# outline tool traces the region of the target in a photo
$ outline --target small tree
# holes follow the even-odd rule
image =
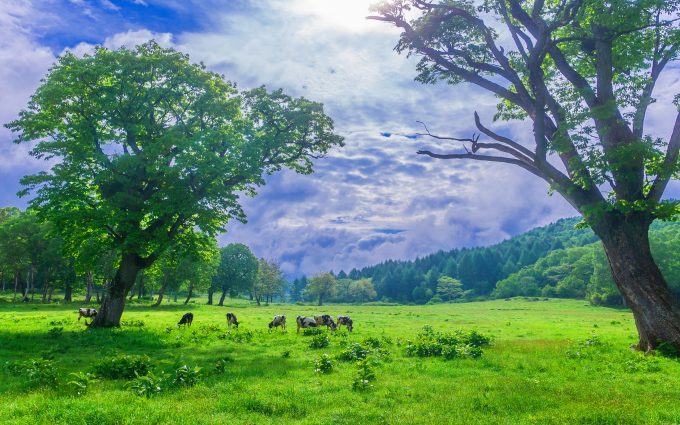
[[[331,273],[325,272],[324,273],[320,273],[311,278],[305,291],[308,296],[318,298],[318,305],[322,307],[324,298],[333,296],[336,291],[336,278]]]
[[[21,181],[26,187],[22,194],[37,191],[31,203],[42,217],[54,222],[64,237],[77,244],[95,235],[119,253],[118,267],[92,327],[119,326],[127,295],[133,286],[139,271],[149,267],[171,247],[183,233],[196,228],[213,237],[231,219],[246,220],[239,202],[239,194],[255,195],[257,187],[265,183],[263,176],[287,168],[305,174],[312,173],[312,159],[321,157],[333,147],[342,144],[342,138],[334,134],[332,120],[324,114],[322,105],[303,98],[293,99],[280,90],[269,93],[263,87],[241,93],[220,75],[207,71],[203,65],[192,64],[186,55],[150,42],[131,50],[124,48],[113,51],[98,47],[94,54],[80,58],[71,53],[65,53],[51,69],[18,119],[6,126],[18,134],[16,142],[38,142],[31,155],[39,158],[58,159],[50,171],[26,177]]]
[[[450,301],[458,298],[463,295],[463,288],[462,284],[459,280],[452,278],[448,276],[441,276],[437,282],[436,294],[444,301]]]
[[[349,299],[355,302],[365,302],[374,300],[377,296],[377,293],[372,284],[372,279],[367,278],[354,281],[352,281],[349,286],[348,291]]]
[[[265,304],[271,302],[275,294],[282,294],[286,283],[284,279],[278,263],[272,260],[260,259],[258,262],[258,268],[254,286],[252,291],[258,307],[264,299]]]
[[[223,305],[225,298],[228,293],[251,292],[257,276],[258,268],[258,261],[251,251],[246,245],[238,243],[234,243],[220,249],[220,261],[217,271],[212,280],[212,290],[221,290],[221,296],[219,302],[219,306]],[[209,293],[209,303],[212,303],[212,295]]]

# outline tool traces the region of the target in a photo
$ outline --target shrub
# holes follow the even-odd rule
[[[327,354],[323,354],[317,358],[315,362],[315,373],[323,374],[327,374],[331,373],[333,369],[333,365],[330,356]]]
[[[49,329],[46,335],[50,338],[56,339],[62,336],[63,334],[63,327],[54,327],[50,329]]]
[[[150,370],[145,375],[137,377],[126,384],[136,395],[149,398],[156,395],[160,394],[162,390],[162,385],[164,382],[164,378],[155,376]]]
[[[215,370],[216,372],[221,374],[225,372],[227,364],[233,361],[231,358],[224,358],[217,360],[215,366]]]
[[[486,346],[490,343],[491,338],[474,330],[466,332],[461,330],[453,332],[436,332],[429,326],[425,326],[415,339],[407,341],[406,356],[429,357],[436,357],[441,356],[446,359],[463,358],[477,358],[481,356],[483,352],[482,347]]]
[[[312,348],[318,349],[328,347],[330,344],[330,340],[328,336],[324,334],[318,334],[320,335],[315,335],[312,339],[309,344],[309,347]]]
[[[286,350],[282,352],[281,355],[282,358],[289,358],[291,356],[291,352],[290,350]]]
[[[150,358],[145,355],[128,355],[120,354],[120,355],[102,360],[99,364],[95,366],[95,371],[98,376],[113,379],[129,379],[140,376],[145,376],[151,370]]]
[[[358,343],[352,343],[338,355],[339,359],[348,361],[355,360],[363,359],[367,357],[371,353],[370,349]]]
[[[318,328],[309,328],[303,329],[303,333],[302,331],[303,336],[314,336],[319,335],[324,333],[324,330],[321,328],[316,327]]]
[[[634,353],[634,356],[630,359],[626,360],[625,364],[625,370],[632,373],[639,372],[657,372],[661,370],[658,359],[644,354],[645,353]]]
[[[57,374],[51,360],[37,359],[32,359],[25,363],[20,374],[27,376],[30,385],[35,386],[55,386],[57,383]]]
[[[357,372],[353,381],[352,386],[353,390],[364,390],[368,389],[372,386],[371,382],[375,381],[376,377],[373,365],[369,356],[356,362]]]
[[[182,365],[174,371],[174,374],[170,383],[172,387],[190,387],[196,385],[200,381],[201,377],[200,375],[201,369],[200,367],[189,368],[187,365]]]
[[[142,328],[140,327],[145,327],[145,322],[141,320],[132,320],[128,321],[122,321],[121,324],[124,327],[137,327]]]
[[[96,376],[90,373],[80,372],[75,373],[71,373],[72,380],[67,383],[74,391],[76,395],[81,396],[86,394],[90,384],[96,381]]]

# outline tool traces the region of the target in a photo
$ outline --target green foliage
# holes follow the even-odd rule
[[[480,333],[474,330],[468,331],[458,330],[454,332],[435,332],[431,326],[425,326],[415,339],[407,341],[406,352],[406,356],[429,357],[435,357],[442,356],[447,359],[450,359],[462,357],[477,358],[482,355],[482,348],[491,342],[491,338]]]
[[[112,379],[130,379],[139,376],[145,376],[151,369],[151,361],[148,355],[133,355],[119,354],[113,357],[109,357],[102,360],[93,368],[97,376]]]
[[[325,333],[321,333],[313,336],[309,344],[309,347],[312,348],[318,349],[328,347],[330,344],[330,339]]]
[[[32,359],[22,364],[20,371],[20,375],[27,377],[29,385],[37,387],[53,387],[57,385],[58,379],[58,374],[51,360],[41,359]]]
[[[87,372],[74,372],[69,374],[71,380],[67,384],[73,389],[74,393],[78,396],[82,396],[86,394],[91,383],[98,381],[95,375]]]
[[[165,378],[154,375],[150,370],[144,375],[139,375],[127,383],[127,387],[134,392],[137,396],[149,398],[161,394],[163,385],[165,384]]]
[[[175,388],[184,387],[191,387],[197,384],[201,379],[201,367],[196,367],[190,368],[186,365],[183,365],[176,369],[170,379],[170,386]]]
[[[333,364],[331,358],[328,354],[322,354],[315,360],[314,365],[314,369],[315,373],[322,374],[330,374],[333,370]]]
[[[355,363],[357,368],[356,374],[352,383],[352,389],[356,391],[364,391],[369,389],[373,386],[372,382],[376,381],[376,376],[374,368],[372,359],[370,357],[366,357],[359,360]]]
[[[226,293],[239,293],[251,290],[254,286],[258,270],[258,260],[246,245],[236,243],[232,243],[220,249],[220,260],[217,273],[213,278],[212,283],[215,289],[220,289]]]
[[[324,329],[317,327],[313,327],[315,328],[307,328],[303,329],[302,334],[304,336],[316,336],[320,335],[325,334],[325,333]]]
[[[318,304],[323,306],[323,299],[332,297],[336,292],[337,279],[330,273],[324,272],[316,275],[310,280],[305,290],[305,294],[309,297],[318,299]]]

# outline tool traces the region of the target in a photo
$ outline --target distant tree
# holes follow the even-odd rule
[[[367,302],[376,299],[377,293],[374,288],[372,282],[371,278],[366,278],[355,281],[351,281],[347,292],[350,300],[354,302]]]
[[[333,275],[329,273],[320,273],[311,278],[305,292],[311,297],[314,297],[318,299],[318,305],[322,307],[324,298],[328,298],[335,294],[337,281]]]
[[[174,245],[181,235],[196,228],[213,237],[231,219],[246,221],[237,194],[255,195],[257,187],[266,184],[263,176],[287,168],[305,174],[312,173],[312,161],[342,143],[342,138],[334,134],[332,120],[324,114],[322,105],[303,98],[291,98],[280,90],[269,93],[263,87],[241,93],[220,75],[206,71],[203,65],[190,64],[188,56],[150,41],[132,50],[97,48],[94,54],[80,58],[70,52],[62,55],[51,69],[18,119],[6,126],[18,134],[16,142],[38,142],[31,152],[35,157],[56,159],[51,171],[26,177],[21,181],[27,187],[22,193],[37,192],[31,203],[42,218],[53,222],[65,238],[77,243],[96,235],[119,253],[118,269],[108,288],[93,327],[119,326],[127,295],[141,270],[149,267]]]
[[[251,251],[246,245],[238,243],[232,243],[220,249],[220,261],[217,271],[212,280],[212,287],[221,290],[221,296],[218,304],[222,306],[225,298],[228,293],[251,292],[256,281],[258,270],[258,261]],[[211,294],[209,303],[213,300]]]
[[[393,24],[402,31],[395,50],[419,57],[417,80],[423,83],[474,84],[498,98],[496,120],[522,120],[530,126],[532,146],[484,126],[476,113],[474,117],[479,134],[469,138],[454,138],[433,134],[425,127],[424,135],[465,144],[465,149],[444,153],[422,150],[417,153],[445,160],[464,159],[517,166],[545,180],[552,190],[563,196],[583,217],[602,242],[616,285],[634,314],[639,337],[638,349],[648,351],[665,341],[680,351],[680,308],[650,251],[649,228],[654,220],[675,219],[680,213],[680,201],[663,197],[670,180],[680,172],[680,111],[677,115],[671,135],[664,141],[644,132],[657,83],[665,68],[680,57],[680,2],[676,0],[623,1],[581,0],[547,1],[489,0],[479,4],[466,0],[388,0],[375,5],[373,19]]]
[[[458,280],[452,278],[448,276],[443,276],[438,279],[438,281],[436,293],[442,300],[446,301],[450,301],[459,298],[463,295],[463,290],[462,283]]]
[[[302,300],[304,291],[308,283],[306,276],[303,275],[302,277],[293,281],[290,290],[290,296],[292,302],[297,302]]]
[[[258,267],[255,282],[253,289],[253,294],[257,304],[259,306],[264,299],[265,304],[273,300],[274,295],[283,293],[286,283],[278,263],[272,260],[261,259],[257,261]]]

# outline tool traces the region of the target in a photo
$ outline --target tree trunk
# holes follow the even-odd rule
[[[324,305],[322,303],[323,295],[320,294],[319,297],[318,305],[320,306]]]
[[[13,303],[17,302],[16,301],[17,294],[19,287],[19,272],[17,271],[15,271],[15,281],[14,290]]]
[[[51,288],[50,286],[48,293],[48,297],[47,302],[50,303],[51,303],[53,294],[55,289],[53,285]]]
[[[141,274],[139,281],[137,297],[138,300],[141,300],[144,295],[145,283],[145,275],[143,270],[142,269]]]
[[[154,305],[152,306],[157,307],[161,304],[161,303],[163,299],[165,291],[167,286],[168,280],[167,278],[164,278],[163,283],[160,288],[159,290],[158,297]]]
[[[173,293],[173,302],[177,303],[178,297],[178,290],[175,290]]]
[[[103,298],[101,306],[95,319],[91,322],[90,327],[119,327],[125,304],[127,294],[134,285],[137,275],[141,268],[137,261],[138,257],[133,254],[123,254],[118,269]]]
[[[68,283],[66,283],[64,290],[64,302],[68,302],[68,303],[72,302],[72,294],[73,290],[72,285],[69,281]]]
[[[42,295],[41,303],[46,304],[48,291],[50,288],[49,280],[46,280],[43,288]]]
[[[207,305],[212,305],[213,303],[213,296],[214,290],[212,286],[209,288],[208,289],[208,298]]]
[[[680,354],[680,306],[672,294],[651,253],[648,234],[649,226],[653,220],[630,214],[626,216],[609,217],[592,227],[601,239],[611,268],[613,278],[627,305],[633,312],[639,336],[638,349],[645,351],[653,350],[662,342],[670,343]]]
[[[220,306],[224,306],[223,305],[226,295],[227,290],[223,288],[219,303],[218,305]]]
[[[93,273],[91,271],[86,274],[86,282],[87,282],[85,302],[87,304],[91,302],[92,295],[94,283]]]
[[[191,298],[193,293],[194,283],[190,281],[190,285],[188,291],[188,295],[184,303],[184,305],[187,305]]]

